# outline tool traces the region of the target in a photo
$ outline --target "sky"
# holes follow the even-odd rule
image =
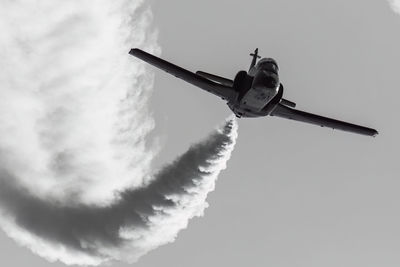
[[[180,233],[175,242],[161,247],[142,257],[134,266],[283,266],[398,266],[400,243],[398,204],[400,200],[398,193],[398,136],[400,129],[396,120],[399,79],[398,70],[400,39],[400,16],[391,10],[389,3],[384,1],[347,1],[323,2],[315,0],[295,1],[260,1],[252,0],[244,2],[220,1],[153,1],[148,2],[153,12],[153,26],[158,30],[158,43],[162,51],[162,57],[191,70],[201,70],[232,78],[238,70],[247,69],[251,58],[247,55],[258,46],[261,56],[274,57],[280,66],[280,78],[285,87],[285,98],[297,103],[299,109],[376,128],[380,133],[375,139],[275,118],[239,119],[239,137],[226,170],[221,173],[214,192],[210,194],[204,217],[191,220],[187,229]],[[155,136],[159,136],[162,149],[153,164],[157,168],[174,159],[194,143],[203,138],[231,113],[222,101],[160,71],[155,71],[155,83],[149,106],[155,118]],[[59,263],[49,263],[0,234],[1,262],[8,265],[28,266],[63,266]],[[128,266],[123,263],[114,263],[113,266]]]

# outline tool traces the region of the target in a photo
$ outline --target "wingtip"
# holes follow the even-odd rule
[[[142,53],[146,53],[144,51],[138,48],[131,48],[131,51],[130,49],[129,54],[134,55],[138,55]]]
[[[365,135],[367,135],[375,138],[379,133],[377,130],[370,128],[369,127],[367,132],[365,132]]]
[[[129,52],[129,54],[134,54],[135,52],[136,51],[139,49],[135,48],[131,48]]]

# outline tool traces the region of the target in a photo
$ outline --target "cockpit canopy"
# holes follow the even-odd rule
[[[279,69],[278,65],[274,59],[270,58],[264,58],[257,62],[257,68],[266,70],[271,71],[275,73],[278,73]]]

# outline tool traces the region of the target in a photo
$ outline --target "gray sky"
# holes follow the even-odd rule
[[[377,128],[380,134],[377,138],[369,138],[274,118],[240,120],[238,143],[226,170],[220,175],[216,190],[209,198],[210,205],[203,218],[191,220],[188,228],[180,233],[175,243],[164,246],[143,257],[135,266],[283,266],[400,266],[400,217],[398,211],[399,195],[398,166],[399,132],[397,110],[399,75],[400,17],[392,12],[386,1],[319,1],[315,0],[295,1],[268,1],[250,0],[245,2],[221,1],[168,0],[151,2],[154,14],[154,24],[159,30],[159,40],[164,58],[192,70],[202,70],[233,78],[238,70],[247,69],[250,62],[249,52],[259,47],[261,55],[276,58],[280,67],[281,80],[285,87],[285,98],[296,102],[299,109],[360,123]],[[156,162],[157,167],[186,150],[188,145],[202,138],[230,113],[222,101],[160,71],[156,71],[156,82],[151,105],[157,121],[156,134],[163,136],[164,148]],[[61,266],[39,258],[1,234],[0,240],[2,263],[9,266]],[[117,263],[112,266],[127,266]]]

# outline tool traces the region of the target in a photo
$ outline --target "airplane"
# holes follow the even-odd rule
[[[284,118],[312,124],[324,127],[370,136],[375,136],[379,133],[374,129],[334,119],[321,116],[295,109],[296,103],[283,98],[283,94],[284,88],[279,78],[279,68],[277,62],[271,58],[261,58],[258,54],[258,48],[251,54],[252,60],[248,71],[243,70],[238,72],[233,80],[222,77],[202,71],[192,72],[146,52],[137,48],[130,49],[129,54],[138,58],[187,82],[219,97],[226,101],[228,106],[238,118],[272,116]]]

